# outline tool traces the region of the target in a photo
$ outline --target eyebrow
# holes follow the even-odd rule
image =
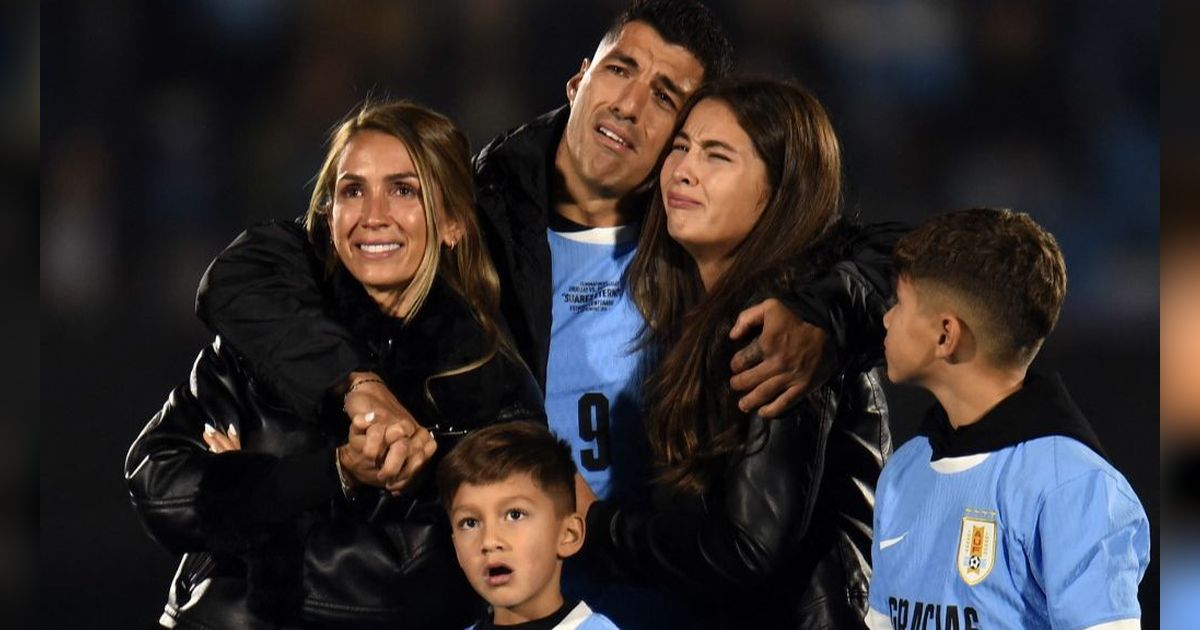
[[[385,175],[384,179],[388,181],[406,179],[419,179],[415,172],[407,171]],[[343,173],[338,176],[338,181],[345,180],[350,180],[358,182],[366,181],[364,177],[355,173]]]
[[[683,89],[665,74],[659,73],[654,78],[660,81],[665,89],[678,97],[682,99],[685,95]],[[640,65],[634,58],[627,54],[619,51],[613,51],[611,54],[614,59],[624,64],[629,66],[635,70],[640,69]]]
[[[701,141],[699,146],[703,149],[709,149],[714,148],[723,149],[736,154],[741,154],[738,150],[728,143],[718,140],[710,140]],[[687,133],[681,129],[676,135],[689,142],[694,142]]]

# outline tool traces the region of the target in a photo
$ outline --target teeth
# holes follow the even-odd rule
[[[400,248],[400,244],[396,243],[365,243],[359,245],[359,248],[368,253],[382,253],[395,250]]]
[[[611,139],[623,145],[627,145],[627,143],[618,136],[605,128],[602,127],[598,129],[602,134]]]

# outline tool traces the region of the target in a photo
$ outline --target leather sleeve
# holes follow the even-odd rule
[[[353,371],[374,369],[366,350],[345,327],[337,323],[328,310],[322,284],[323,266],[317,259],[302,227],[295,222],[270,222],[246,230],[213,260],[201,281],[196,300],[196,313],[211,331],[231,342],[243,355],[256,379],[265,384],[303,416],[314,416],[327,392]]]
[[[626,580],[663,584],[673,589],[697,593],[752,589],[788,567],[783,566],[791,545],[802,537],[811,522],[824,467],[825,444],[831,429],[832,413],[798,413],[791,418],[768,421],[756,417],[751,421],[748,452],[732,464],[722,481],[723,489],[705,494],[704,515],[688,509],[628,509],[600,500],[588,511],[585,557]],[[827,398],[816,404],[829,404]]]
[[[884,330],[882,323],[883,316],[893,302],[895,276],[892,252],[898,239],[909,230],[909,226],[898,223],[878,223],[862,226],[847,226],[837,238],[837,260],[829,272],[795,289],[791,294],[779,298],[803,319],[825,330],[836,353],[836,368],[854,370],[877,363],[882,357]]]
[[[246,426],[253,423],[244,414],[247,383],[232,354],[219,338],[199,354],[188,382],[175,388],[162,408],[150,421],[132,445],[125,461],[125,475],[132,503],[150,535],[173,553],[207,550],[235,553],[250,549],[267,537],[268,529],[341,494],[334,467],[332,447],[281,457],[246,450],[213,454],[201,438],[206,422],[223,431],[230,425],[242,426],[243,446],[249,448]]]

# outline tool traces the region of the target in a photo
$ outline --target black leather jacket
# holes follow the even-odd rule
[[[174,579],[163,621],[181,628],[241,628],[306,626],[416,628],[461,628],[471,621],[477,601],[456,562],[445,514],[428,475],[398,499],[376,488],[361,487],[350,501],[343,496],[334,467],[334,448],[345,440],[349,424],[337,401],[330,400],[316,416],[298,415],[252,376],[243,357],[219,338],[197,358],[190,380],[176,388],[131,447],[125,466],[132,501],[149,533],[171,552],[185,554]],[[326,289],[332,314],[374,360],[384,380],[415,417],[438,435],[439,454],[446,452],[458,436],[482,424],[511,419],[545,419],[538,387],[526,367],[501,355],[473,372],[427,382],[437,407],[425,398],[426,377],[477,358],[484,338],[463,303],[437,282],[420,313],[406,326],[380,312],[358,285],[344,273]],[[209,452],[201,437],[205,423],[238,427],[244,450],[219,454]]]
[[[604,501],[594,503],[587,516],[586,560],[618,579],[660,584],[679,594],[698,608],[697,623],[716,628],[863,628],[869,584],[874,490],[881,467],[891,450],[887,408],[876,370],[836,376],[812,397],[813,405],[798,405],[787,417],[770,420],[752,417],[745,455],[733,459],[716,485],[699,497],[661,494],[651,509],[626,508]]]

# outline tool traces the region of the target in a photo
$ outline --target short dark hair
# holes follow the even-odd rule
[[[1027,214],[1004,209],[976,208],[936,216],[899,240],[894,255],[897,272],[920,288],[928,283],[937,291],[977,314],[981,321],[975,323],[982,348],[999,365],[1028,365],[1056,324],[1066,292],[1066,270],[1062,254],[1054,237]]]
[[[665,41],[684,47],[700,62],[704,70],[704,82],[724,77],[731,72],[733,64],[733,47],[720,24],[709,8],[696,0],[635,0],[620,13],[606,32],[601,41],[613,41],[630,22],[642,22],[654,28]]]
[[[492,425],[472,432],[450,451],[438,467],[437,480],[439,495],[446,510],[450,510],[454,495],[463,484],[481,485],[500,482],[515,475],[529,474],[540,489],[552,499],[560,517],[575,512],[575,492],[574,479],[576,468],[569,446],[550,432],[544,425],[530,421],[516,421]]]

